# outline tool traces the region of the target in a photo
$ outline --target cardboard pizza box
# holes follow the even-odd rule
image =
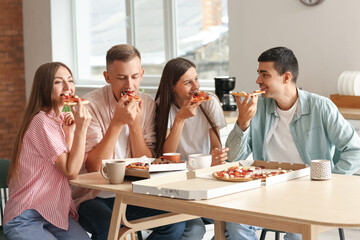
[[[145,169],[131,169],[127,168],[125,172],[125,176],[131,176],[143,178],[152,178],[167,175],[173,172],[177,172],[186,171],[186,164],[185,162],[166,164],[150,164],[150,163],[155,161],[155,158],[147,158],[141,157],[143,158],[129,158],[119,159],[103,160],[103,162],[110,161],[125,161],[129,164],[133,162],[140,162],[149,163],[149,170]]]
[[[261,184],[267,186],[283,182],[302,177],[311,175],[310,174],[310,168],[307,164],[291,163],[269,162],[254,160],[253,164],[252,165],[256,167],[262,167],[265,169],[269,169],[269,171],[280,170],[292,170],[294,171],[283,174],[266,178],[265,182]]]
[[[195,200],[209,199],[234,193],[251,189],[256,188],[261,186],[261,181],[257,180],[246,182],[232,182],[220,181],[212,177],[206,176],[215,171],[219,171],[232,166],[238,165],[238,163],[230,163],[209,168],[198,170],[173,174],[152,179],[136,181],[132,182],[133,192],[180,199]]]
[[[223,170],[233,166],[240,166],[239,162],[235,162],[208,168],[192,171],[185,173],[174,174],[157,178],[137,181],[132,183],[133,188],[133,192],[181,199],[196,200],[209,199],[259,187],[266,186],[306,176],[310,174],[310,168],[304,164],[294,164],[273,162],[255,161],[251,164],[256,167],[261,167],[272,171],[281,169],[294,171],[266,178],[266,182],[261,182],[261,180],[256,180],[245,182],[230,182],[218,180],[213,177],[211,173]]]

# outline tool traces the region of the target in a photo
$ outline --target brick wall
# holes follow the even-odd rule
[[[23,112],[24,112],[26,99],[25,96],[24,59],[23,40],[22,11],[22,0],[0,0],[0,158],[10,159],[10,157],[12,146],[14,142]]]
[[[202,0],[202,25],[203,30],[207,30],[209,28],[213,26],[222,25],[222,1],[220,0]]]

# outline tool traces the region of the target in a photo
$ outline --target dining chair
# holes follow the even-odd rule
[[[260,240],[265,240],[266,234],[267,232],[272,231],[270,232],[275,232],[275,240],[280,240],[280,233],[286,233],[282,231],[270,230],[272,229],[266,229],[264,228],[261,233]],[[345,240],[344,229],[342,228],[338,228],[339,234],[339,236],[340,240]]]
[[[5,159],[0,159],[0,210],[1,214],[0,229],[0,240],[4,240],[6,239],[4,234],[3,232],[3,228],[2,223],[3,225],[4,207],[6,202],[8,198],[7,193],[7,191],[6,191],[8,187],[7,184],[7,178],[10,161]]]

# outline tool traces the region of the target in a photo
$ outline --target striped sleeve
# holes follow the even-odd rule
[[[52,120],[44,114],[37,114],[31,123],[33,126],[29,127],[28,135],[33,141],[35,149],[37,150],[39,155],[41,155],[43,159],[49,160],[50,162],[54,163],[58,156],[65,152],[68,152],[67,146],[62,128],[60,124]]]

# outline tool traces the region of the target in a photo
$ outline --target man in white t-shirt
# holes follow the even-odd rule
[[[106,56],[106,71],[104,71],[104,77],[108,85],[87,94],[83,97],[91,102],[87,106],[92,116],[92,120],[87,132],[86,153],[82,173],[99,171],[103,159],[140,157],[145,156],[152,158],[156,140],[154,126],[155,103],[149,95],[138,91],[145,70],[141,67],[141,55],[135,47],[125,44],[119,44],[109,49]],[[79,222],[85,230],[92,234],[92,239],[107,239],[115,195],[108,192],[73,188],[73,197],[78,208]],[[185,228],[185,222],[155,228],[147,239],[179,239]],[[126,211],[127,220],[133,220],[165,213],[163,211],[128,205]],[[138,95],[142,100],[138,102],[133,98],[123,97],[124,92]]]
[[[230,149],[228,153],[228,160],[233,161],[245,159],[252,153],[254,159],[268,161],[303,163],[310,165],[311,160],[318,159],[326,159],[331,160],[333,173],[352,174],[360,168],[360,139],[352,127],[342,116],[335,105],[327,98],[301,90],[295,86],[299,71],[297,59],[290,49],[283,47],[276,47],[263,52],[258,59],[259,65],[257,70],[259,75],[256,82],[264,92],[261,97],[247,95],[244,99],[236,98],[239,114],[237,121],[227,140],[226,145]],[[255,231],[261,228],[233,223],[227,223],[226,228],[230,239],[248,239],[253,240],[257,239]],[[287,240],[301,239],[301,234],[287,233],[283,239]],[[334,159],[335,150],[340,153],[340,159]]]

